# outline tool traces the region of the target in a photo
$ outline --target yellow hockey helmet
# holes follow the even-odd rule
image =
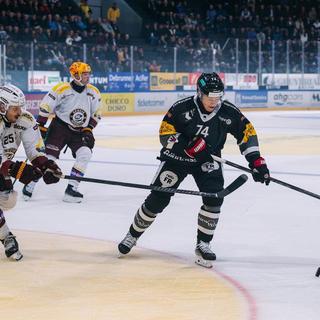
[[[83,62],[75,62],[70,66],[69,70],[72,77],[73,78],[77,80],[81,79],[82,72],[83,73],[87,72],[91,73],[91,69],[90,65]]]

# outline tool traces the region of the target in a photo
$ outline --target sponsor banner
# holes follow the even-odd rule
[[[149,91],[149,73],[134,73],[132,74],[128,72],[120,72],[116,73],[108,73],[108,92],[130,92],[135,91],[133,92]]]
[[[264,73],[262,76],[262,84],[271,87],[275,87],[288,86],[289,90],[312,90],[316,89],[316,90],[320,89],[320,76],[317,74],[289,74],[288,77],[286,73],[278,74],[268,74]]]
[[[187,92],[163,92],[135,93],[135,112],[153,112],[166,111],[176,102],[187,97],[193,96],[197,93],[194,91]],[[235,92],[231,91],[226,91],[224,97],[224,99],[229,101],[234,104],[235,102]]]
[[[197,80],[201,74],[201,72],[196,72],[192,73],[189,73],[189,80],[188,85],[192,86],[196,86],[197,82]]]
[[[34,116],[37,116],[39,112],[39,108],[41,100],[42,100],[45,95],[45,93],[38,93],[34,94],[25,94],[26,100],[26,107],[27,111],[31,112]]]
[[[123,113],[134,112],[135,94],[133,93],[105,93],[101,95],[102,111],[102,115],[106,115],[114,113]]]
[[[188,85],[189,83],[189,73],[163,73],[165,72],[153,73],[154,72],[150,73],[150,90],[152,91],[156,90],[163,91],[167,90],[172,91],[176,90],[176,86],[181,86]]]
[[[225,93],[223,97],[223,100],[227,100],[233,104],[237,103],[236,102],[235,100],[236,95],[235,91],[231,91],[227,90],[229,91],[225,91]]]
[[[271,107],[309,107],[320,107],[320,91],[268,91],[268,97],[269,103],[267,104]]]
[[[320,107],[320,91],[314,91],[309,93],[310,95],[310,102],[311,106],[315,106]]]
[[[194,92],[156,92],[158,93],[153,92],[145,93],[135,93],[135,112],[151,112],[166,111],[177,101],[185,98],[194,95]]]
[[[231,86],[235,89],[240,89],[257,90],[258,88],[258,75],[254,73],[239,73],[238,75],[234,73],[225,73],[224,76],[225,80],[224,82],[226,86]]]
[[[90,83],[96,87],[102,92],[103,92],[107,91],[108,87],[108,77],[106,73],[102,73],[96,72],[98,73],[92,73],[90,77]],[[61,78],[61,81],[66,82],[70,82],[73,80],[71,76],[65,76]]]
[[[308,93],[303,91],[269,91],[268,94],[268,106],[272,107],[291,106],[302,107],[307,105],[310,103],[310,99],[306,99],[308,98]]]
[[[31,91],[48,91],[54,86],[60,82],[60,72],[58,71],[28,71],[28,90]]]
[[[188,85],[192,86],[196,86],[197,82],[197,80],[202,73],[200,72],[196,72],[192,73],[189,73],[189,81]],[[221,73],[223,72],[217,74],[219,75],[219,76],[223,82],[224,84],[225,82],[225,73]]]
[[[245,107],[266,107],[268,102],[268,95],[266,90],[246,90],[242,91],[236,91],[235,94],[235,103],[240,106]]]

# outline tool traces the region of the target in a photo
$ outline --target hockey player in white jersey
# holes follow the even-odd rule
[[[60,152],[66,145],[71,149],[75,162],[71,171],[71,176],[84,176],[88,164],[91,158],[95,140],[92,131],[96,126],[100,118],[100,106],[101,98],[99,90],[94,86],[89,83],[91,68],[88,64],[81,62],[74,62],[69,69],[73,80],[69,83],[64,82],[54,86],[46,95],[41,102],[38,120],[39,128],[45,141],[45,153],[51,159],[55,159],[59,158]],[[74,202],[78,203],[82,201],[83,195],[78,190],[79,182],[71,180],[67,186],[63,200],[67,202]],[[31,198],[35,183],[31,183],[23,189],[24,199]],[[48,128],[45,126],[50,114],[55,115]]]
[[[15,86],[11,85],[0,86],[0,155],[1,159],[0,176],[0,240],[4,246],[6,256],[11,259],[19,261],[22,257],[17,240],[10,230],[5,220],[4,211],[11,209],[15,206],[17,198],[17,194],[13,189],[12,177],[24,184],[27,184],[43,176],[44,182],[48,184],[60,181],[55,175],[60,175],[61,171],[54,161],[50,160],[37,150],[37,147],[43,144],[37,123],[31,114],[25,110],[25,97],[21,90]],[[22,143],[28,159],[32,165],[19,161],[12,160],[21,142]]]

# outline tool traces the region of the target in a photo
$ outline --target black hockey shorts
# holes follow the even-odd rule
[[[178,165],[169,161],[166,161],[161,163],[152,182],[152,185],[171,188],[178,188],[181,183],[189,173],[192,175],[198,187],[199,191],[203,192],[214,193],[223,189],[224,181],[221,164],[216,162],[190,167],[183,165]],[[151,191],[151,192],[144,202],[147,209],[156,214],[162,212],[169,203],[171,198],[174,194],[156,191]],[[202,197],[203,204],[210,206],[217,207],[222,205],[224,199]]]

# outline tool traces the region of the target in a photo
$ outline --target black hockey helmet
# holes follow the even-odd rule
[[[198,93],[201,93],[206,95],[210,97],[222,97],[224,93],[224,85],[221,79],[217,73],[213,72],[211,73],[202,73],[198,79],[197,82],[197,87]]]

